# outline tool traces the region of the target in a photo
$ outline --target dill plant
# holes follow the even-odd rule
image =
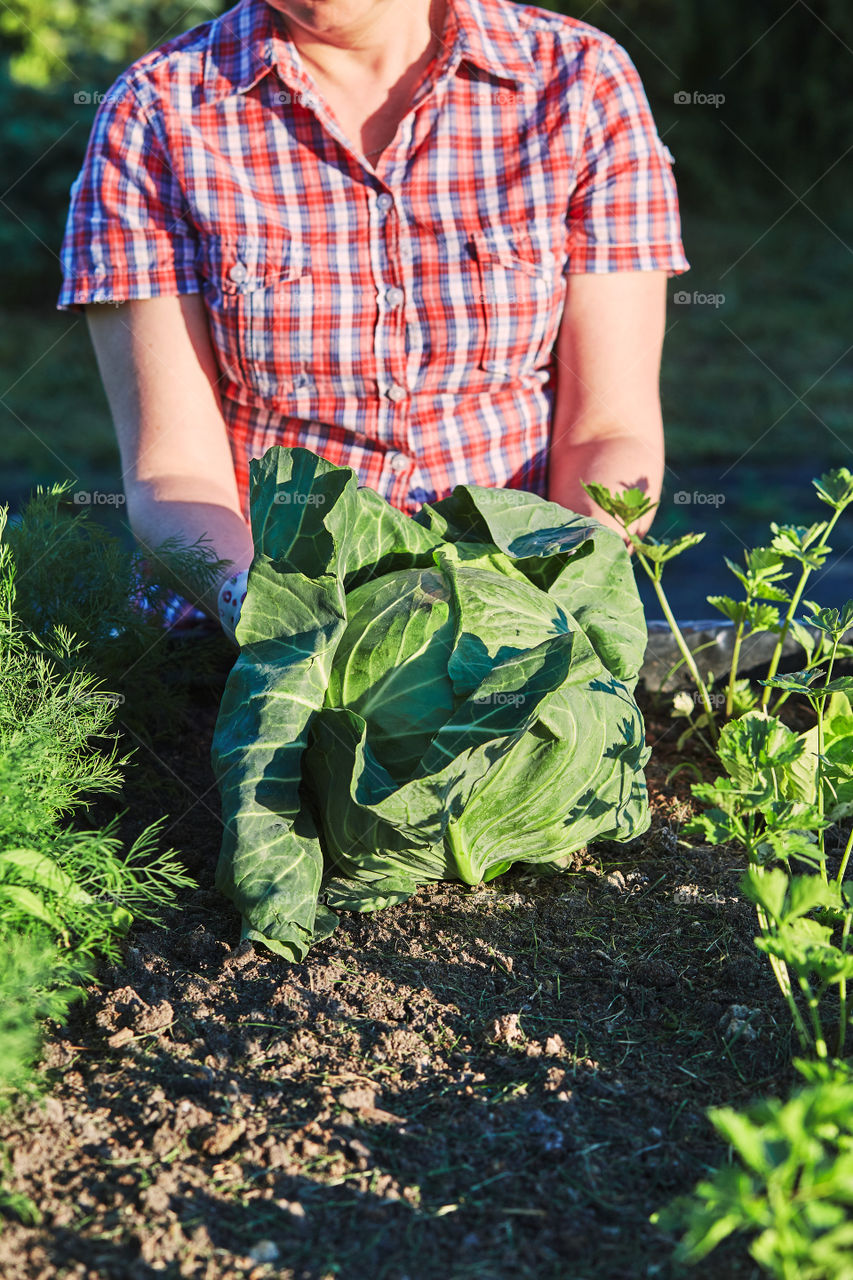
[[[25,627],[18,613],[18,567],[7,533],[6,513],[0,510],[0,1105],[35,1082],[31,1067],[39,1049],[41,1023],[62,1018],[84,982],[91,980],[97,958],[118,958],[120,940],[135,918],[152,918],[191,883],[173,851],[157,852],[158,822],[146,829],[127,852],[123,850],[114,822],[99,830],[79,830],[68,821],[96,796],[118,791],[128,758],[120,756],[112,726],[117,702],[79,660],[84,647],[57,618],[39,633]]]
[[[195,604],[224,574],[229,563],[217,558],[204,538],[188,545],[173,537],[146,551],[125,541],[92,518],[88,509],[71,502],[68,483],[37,489],[17,516],[8,521],[4,538],[15,574],[15,612],[30,647],[41,647],[58,673],[84,671],[97,678],[108,692],[101,697],[120,706],[120,719],[146,742],[174,729],[187,710],[187,691],[192,683],[211,678],[230,648],[216,630],[205,636],[203,624],[193,642],[192,669],[187,669],[185,646],[170,635],[164,624],[174,592]]]

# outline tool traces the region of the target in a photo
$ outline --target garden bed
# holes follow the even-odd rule
[[[4,1116],[0,1136],[12,1163],[6,1187],[29,1198],[43,1215],[40,1224],[8,1223],[0,1237],[0,1272],[6,1280],[178,1277],[397,1280],[442,1277],[614,1280],[674,1274],[671,1239],[649,1224],[649,1216],[726,1157],[704,1111],[711,1105],[745,1106],[755,1095],[787,1095],[792,1084],[790,1019],[769,967],[754,945],[755,910],[738,891],[745,860],[682,839],[696,771],[667,775],[684,758],[712,778],[717,764],[690,744],[676,754],[677,727],[643,699],[652,757],[647,769],[653,816],[651,830],[628,845],[599,843],[578,854],[569,872],[533,876],[521,866],[486,886],[438,885],[376,915],[344,914],[337,932],[294,965],[239,940],[239,919],[212,887],[221,829],[208,753],[222,681],[217,677],[195,690],[196,733],[177,732],[155,752],[141,744],[122,799],[127,837],[169,810],[164,843],[175,845],[200,886],[157,927],[136,927],[119,966],[111,967],[45,1047],[48,1099]],[[744,1244],[721,1246],[692,1276],[759,1276]]]

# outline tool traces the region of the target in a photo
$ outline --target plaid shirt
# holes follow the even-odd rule
[[[659,139],[637,71],[620,45],[586,23],[503,0],[450,0],[441,53],[425,74],[392,143],[373,167],[339,129],[266,0],[242,0],[232,10],[143,56],[119,78],[100,106],[81,173],[74,185],[62,257],[65,280],[59,307],[201,292],[220,373],[219,390],[241,497],[248,511],[248,462],[274,444],[301,445],[356,470],[361,481],[409,514],[463,482],[544,492],[553,393],[552,358],[569,273],[686,270],[670,154]]]

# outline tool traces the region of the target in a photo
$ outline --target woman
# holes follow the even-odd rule
[[[242,0],[229,12],[146,55],[121,76],[101,107],[72,199],[63,257],[65,280],[58,305],[85,309],[119,440],[130,522],[142,544],[205,534],[238,575],[199,601],[232,628],[253,549],[248,524],[248,462],[274,443],[312,447],[409,512],[462,482],[530,489],[578,511],[604,518],[580,484],[641,485],[656,500],[663,480],[663,444],[658,385],[667,277],[686,270],[669,154],[659,140],[636,70],[616,42],[587,24],[504,0]]]

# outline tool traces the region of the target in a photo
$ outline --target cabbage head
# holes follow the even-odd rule
[[[237,636],[241,651],[227,680],[211,752],[221,795],[224,833],[216,884],[244,916],[243,934],[294,960],[303,958],[312,942],[332,931],[336,909],[372,910],[407,899],[424,882],[453,878],[472,885],[492,878],[516,862],[557,863],[592,839],[629,840],[648,828],[644,726],[633,696],[647,632],[628,554],[619,536],[596,522],[526,492],[463,486],[410,519],[358,482],[353,470],[334,466],[305,449],[273,448],[252,463],[251,516],[255,553]]]

